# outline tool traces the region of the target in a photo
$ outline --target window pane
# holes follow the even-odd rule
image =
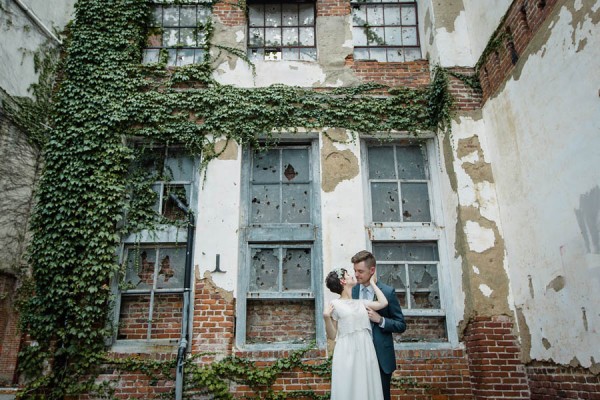
[[[300,25],[307,26],[314,26],[314,5],[307,3],[302,3],[298,5],[299,9],[299,19]]]
[[[385,28],[385,43],[386,45],[395,46],[399,46],[402,44],[401,33],[401,29],[397,27],[393,27],[395,28]]]
[[[159,62],[159,50],[157,49],[146,49],[145,51],[144,49],[144,54],[143,63],[146,64],[151,63],[155,63]]]
[[[253,182],[269,183],[280,182],[279,164],[279,150],[275,149],[262,152],[254,152],[253,157],[253,168],[252,172],[253,178]]]
[[[385,24],[385,25],[390,26],[399,26],[400,24],[400,9],[398,6],[394,5],[386,5],[384,10],[385,14],[384,16]]]
[[[297,48],[285,48],[283,49],[282,50],[282,56],[283,60],[299,60],[299,49]]]
[[[180,31],[180,40],[182,45],[184,46],[191,47],[195,47],[197,46],[195,29],[193,28],[182,28]]]
[[[406,291],[406,266],[399,264],[378,264],[377,269],[377,279],[382,282],[392,287],[398,291]]]
[[[403,45],[406,46],[415,46],[418,44],[417,37],[417,33],[416,28],[402,28],[402,37]]]
[[[161,6],[155,6],[157,7],[153,7],[152,12],[151,20],[150,22],[150,26],[157,27],[159,27],[163,25],[162,18],[162,14],[163,10]]]
[[[437,269],[437,265],[424,265],[409,265],[410,288],[412,308],[430,309],[432,308],[437,309],[441,308]]]
[[[211,9],[208,7],[201,6],[199,7],[198,8],[197,15],[197,19],[198,23],[205,24],[208,20],[208,19],[211,14]]]
[[[279,28],[266,28],[265,31],[265,44],[268,46],[280,46],[281,44],[281,29]]]
[[[264,46],[264,34],[263,29],[259,28],[254,28],[250,30],[249,37],[249,44],[252,46]]]
[[[366,28],[356,27],[352,29],[353,38],[353,42],[355,46],[365,46],[367,45],[367,41]]]
[[[139,249],[131,248],[127,251],[126,268],[123,291],[134,289],[150,289],[153,285],[155,261],[155,250],[151,249]]]
[[[392,146],[368,147],[368,155],[369,179],[396,179],[394,155],[394,149]]]
[[[415,25],[417,24],[416,19],[416,9],[412,6],[403,6],[401,11],[402,17],[402,25]]]
[[[283,261],[282,266],[283,288],[284,291],[297,290],[311,290],[311,258],[310,249],[283,249]]]
[[[383,11],[383,6],[381,5],[374,5],[376,6],[372,6],[368,7],[367,14],[367,21],[369,25],[374,26],[380,26],[384,24]]]
[[[429,202],[428,187],[427,183],[402,183],[401,186],[402,196],[403,220],[407,222],[427,222],[431,221],[429,206]]]
[[[276,27],[281,26],[281,4],[265,4],[265,26]]]
[[[403,244],[402,245],[404,249],[404,257],[401,259],[404,261],[439,261],[437,247],[437,243],[412,243],[408,242]]]
[[[427,179],[425,165],[424,149],[418,146],[398,146],[396,149],[397,153],[398,173],[400,179]]]
[[[370,50],[370,58],[371,60],[375,60],[381,62],[385,62],[387,61],[386,56],[386,49],[384,48],[374,48]]]
[[[165,28],[163,32],[163,46],[168,47],[173,47],[179,44],[179,29],[171,29]]]
[[[400,243],[394,243],[390,244],[384,243],[373,243],[373,253],[376,259],[376,260],[384,262],[385,261],[406,261],[406,246]]]
[[[285,182],[290,182],[297,181],[306,182],[310,180],[309,169],[309,157],[307,149],[283,149],[282,152],[283,175],[282,180]]]
[[[305,61],[316,61],[317,59],[317,54],[316,49],[312,48],[301,48],[299,49],[300,55],[300,60]]]
[[[315,44],[315,39],[314,28],[300,28],[299,34],[300,40],[300,45],[305,46],[314,46]]]
[[[251,213],[251,217],[250,219],[252,223],[280,223],[280,185],[252,185]]]
[[[403,54],[403,49],[401,48],[389,48],[391,49],[387,49],[387,61],[390,62],[400,62],[404,61]]]
[[[367,28],[366,33],[367,35],[368,45],[373,46],[380,46],[385,44],[384,35],[384,28],[380,27],[376,28],[370,27],[371,28]]]
[[[159,254],[160,264],[158,265],[157,284],[156,288],[183,288],[184,284],[185,260],[186,252],[186,248],[182,247],[177,248],[159,248]]]
[[[169,66],[175,66],[177,63],[177,50],[175,49],[168,49],[168,60],[167,62]]]
[[[359,49],[355,48],[354,51],[354,59],[359,60],[365,60],[369,59],[369,50],[367,49]]]
[[[196,49],[194,54],[194,63],[200,63],[204,62],[204,58],[206,54],[204,50],[198,49]]]
[[[173,197],[175,197],[182,203],[185,208],[189,207],[190,201],[190,185],[176,184],[167,184],[163,186],[162,215],[167,219],[173,221],[182,221],[188,218],[184,210],[179,206],[177,202]]]
[[[419,48],[408,48],[404,50],[404,53],[405,61],[412,61],[421,59],[421,52]]]
[[[286,46],[297,46],[299,43],[298,28],[284,28],[283,31],[283,45]],[[286,55],[284,51],[284,56],[283,54],[284,59],[286,59]]]
[[[249,23],[251,27],[258,26],[264,26],[264,5],[260,4],[253,4],[248,6],[249,19]]]
[[[373,222],[385,222],[400,221],[399,212],[399,204],[398,187],[396,183],[383,183],[373,182],[371,185],[372,213],[372,218]]]
[[[366,23],[366,6],[362,5],[363,6],[355,6],[353,5],[352,15],[353,21],[353,25],[356,26],[364,26]]]
[[[180,13],[180,26],[193,27],[197,26],[196,25],[196,6],[181,6]]]
[[[193,158],[189,156],[181,149],[169,149],[169,153],[164,162],[164,173],[168,180],[175,181],[188,181],[192,180],[194,173]]]
[[[298,13],[298,9],[296,4],[286,4],[288,3],[282,5],[282,22],[283,26],[299,26]]]
[[[163,20],[163,25],[166,27],[175,27],[179,26],[179,7],[175,6],[171,7],[164,7]]]
[[[261,249],[255,248],[251,248],[251,261],[250,274],[249,291],[279,291],[278,283],[279,269],[279,264],[278,249],[271,249],[265,248]]]
[[[284,184],[282,190],[282,223],[306,223],[310,222],[310,184],[300,184],[292,185]]]

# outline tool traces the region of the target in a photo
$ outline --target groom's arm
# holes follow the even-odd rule
[[[388,301],[388,309],[387,307],[388,315],[384,319],[382,330],[385,332],[396,333],[403,333],[406,329],[406,325],[402,311],[396,295],[394,289],[390,288],[391,290],[387,291],[385,294]]]

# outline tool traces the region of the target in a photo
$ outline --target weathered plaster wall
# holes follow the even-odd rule
[[[240,210],[240,189],[241,151],[236,143],[231,140],[219,157],[210,163],[205,171],[205,176],[200,176],[198,203],[198,209],[196,220],[194,259],[196,279],[204,278],[206,273],[215,270],[216,254],[220,254],[220,269],[226,273],[212,273],[211,277],[213,282],[219,287],[226,290],[235,292],[237,288],[239,244]],[[225,140],[216,140],[216,151],[221,150],[225,144]]]
[[[579,364],[600,371],[600,314],[597,306],[600,302],[600,154],[600,70],[597,63],[600,58],[600,2],[576,0],[559,2],[549,19],[521,57],[512,74],[496,96],[489,99],[483,109],[490,157],[498,194],[510,277],[525,359],[550,360],[564,364]]]
[[[9,94],[15,96],[28,96],[28,89],[31,84],[37,82],[37,75],[34,70],[33,56],[40,46],[49,41],[52,46],[58,45],[55,41],[51,40],[24,12],[13,0],[0,0],[0,86]],[[41,1],[23,0],[25,4],[42,22],[48,29],[54,32],[60,32],[72,16],[75,0],[66,0],[50,2]]]
[[[505,253],[504,236],[502,232],[496,193],[496,185],[489,159],[490,150],[485,139],[485,125],[480,112],[476,111],[471,113],[463,112],[452,122],[452,135],[448,138],[445,153],[446,164],[452,187],[456,192],[458,200],[454,230],[455,258],[460,260],[461,268],[462,289],[464,293],[464,311],[462,315],[462,328],[471,317],[482,316],[511,315],[509,304],[509,285]]]
[[[462,0],[464,5],[465,13],[465,19],[467,26],[470,48],[475,64],[489,41],[491,36],[499,24],[501,20],[507,11],[513,0],[495,0],[492,7],[489,2],[478,0]]]

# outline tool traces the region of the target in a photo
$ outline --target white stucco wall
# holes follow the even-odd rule
[[[13,0],[1,0],[0,17],[0,86],[9,94],[13,96],[24,96],[29,95],[28,90],[31,84],[37,82],[37,75],[34,70],[33,55],[43,43],[49,42],[51,46],[56,46],[57,42],[49,38]],[[48,1],[38,0],[20,0],[24,5],[34,13],[45,27],[56,35],[61,31],[72,16],[75,0]]]
[[[600,360],[600,318],[597,307],[600,302],[600,241],[598,234],[600,227],[600,70],[597,63],[600,58],[600,3],[578,1],[568,8],[559,6],[549,27],[542,26],[539,34],[519,61],[515,71],[498,94],[487,102],[483,110],[487,130],[490,155],[499,198],[502,225],[504,229],[511,285],[516,309],[521,309],[525,324],[520,325],[521,339],[531,342],[530,357],[567,364],[575,360],[587,368]]]
[[[465,10],[465,19],[467,26],[467,30],[472,54],[475,64],[481,55],[495,30],[508,9],[513,0],[494,0],[494,2],[477,0],[462,0]],[[494,3],[492,7],[490,3]]]

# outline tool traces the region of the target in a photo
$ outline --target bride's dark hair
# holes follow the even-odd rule
[[[337,294],[341,294],[343,290],[343,285],[341,284],[341,280],[345,274],[346,274],[347,270],[343,268],[339,268],[332,271],[327,275],[326,280],[326,285],[328,289],[332,292]]]

